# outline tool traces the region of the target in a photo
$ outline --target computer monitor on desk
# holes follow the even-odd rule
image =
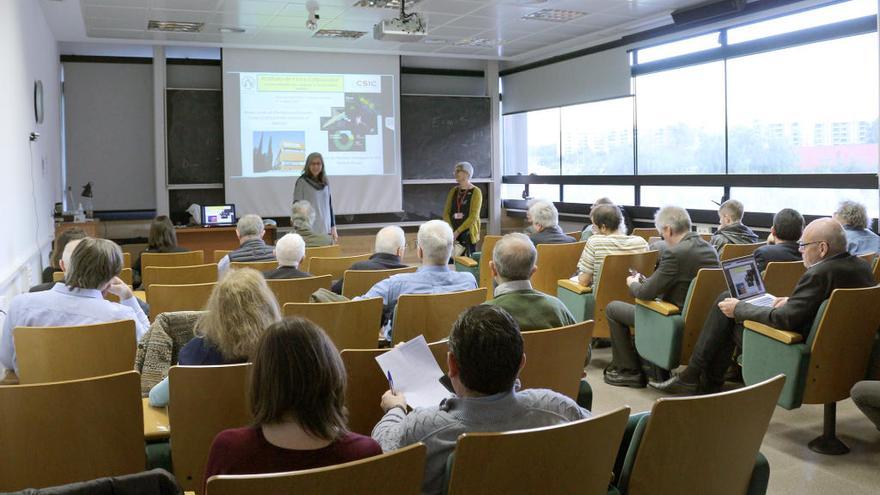
[[[236,222],[235,205],[231,204],[226,205],[210,206],[202,206],[201,216],[203,226],[209,227],[216,226],[234,226]]]

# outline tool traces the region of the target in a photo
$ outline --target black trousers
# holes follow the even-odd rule
[[[471,242],[470,230],[467,230],[461,233],[455,240],[465,247],[465,251],[462,256],[471,256],[475,250],[475,244]]]
[[[719,386],[723,384],[725,373],[730,364],[732,355],[736,347],[742,343],[743,326],[733,319],[724,315],[718,307],[718,303],[731,295],[728,291],[724,291],[718,297],[713,307],[708,314],[688,364],[688,371],[700,371],[704,382],[709,386]]]

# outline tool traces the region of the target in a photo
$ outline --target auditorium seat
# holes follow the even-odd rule
[[[753,254],[756,249],[767,244],[765,241],[761,243],[745,244],[734,244],[730,243],[724,245],[719,253],[719,257],[720,261],[725,261],[730,259],[748,256]]]
[[[328,275],[307,277],[291,279],[267,279],[266,282],[275,295],[279,305],[281,307],[288,303],[295,303],[308,302],[311,294],[321,288],[329,289],[332,283],[332,277]]]
[[[154,321],[157,315],[170,311],[198,311],[203,310],[217,282],[211,283],[169,285],[161,284],[152,284],[149,291],[147,301],[150,306],[150,321]]]
[[[355,301],[351,301],[316,303],[286,303],[283,307],[284,317],[297,316],[307,318],[322,328],[340,351],[344,349],[372,349],[377,347],[381,325],[383,303],[381,298],[377,297]]]
[[[489,262],[492,261],[494,246],[502,236],[498,235],[485,235],[482,239],[481,251],[474,253],[474,257],[456,257],[455,266],[458,271],[470,271],[472,274],[474,270],[474,263],[477,263],[479,276],[477,281],[480,287],[484,287],[490,289],[487,293],[487,300],[493,299],[493,279]]]
[[[378,282],[394,275],[405,273],[412,273],[416,271],[418,267],[414,266],[410,266],[401,268],[382,270],[345,270],[343,277],[343,284],[342,295],[348,298],[352,298],[363,295]]]
[[[305,250],[305,255],[300,264],[299,269],[304,272],[310,272],[310,259],[313,257],[342,257],[342,249],[340,244],[333,245],[316,247],[307,247]]]
[[[147,266],[142,271],[142,286],[145,291],[149,292],[149,286],[153,284],[174,285],[196,284],[217,282],[218,278],[218,271],[216,263],[184,266]]]
[[[555,295],[557,291],[557,283],[559,279],[569,278],[575,274],[578,262],[583,251],[586,241],[581,241],[572,243],[552,244],[538,244],[537,249],[537,268],[531,277],[531,284],[534,289],[549,295]]]
[[[762,276],[766,292],[778,297],[787,297],[791,295],[797,283],[803,275],[806,269],[805,264],[801,261],[791,261],[789,262],[772,262],[768,263]]]
[[[365,261],[369,259],[371,255],[370,253],[360,255],[333,257],[325,257],[315,256],[311,258],[309,268],[309,273],[316,275],[330,275],[335,280],[341,279],[345,271],[349,269],[354,262]]]
[[[174,266],[183,266],[200,265],[205,263],[203,250],[197,250],[195,251],[168,253],[155,253],[145,252],[141,254],[141,262],[142,270],[149,266],[163,266],[167,267]]]
[[[229,267],[231,269],[246,268],[250,268],[262,272],[272,270],[279,266],[277,260],[272,260],[268,261],[259,261],[237,262],[230,262]]]
[[[521,371],[519,376],[522,388],[545,388],[553,390],[569,397],[573,400],[577,400],[580,393],[580,385],[592,335],[593,322],[589,320],[578,324],[544,330],[522,332],[524,351],[527,358],[526,365]]]
[[[404,294],[399,297],[394,314],[392,329],[392,340],[394,344],[407,341],[421,334],[429,342],[436,341],[447,338],[454,322],[465,309],[485,302],[487,289],[482,287],[473,290],[432,294]]]

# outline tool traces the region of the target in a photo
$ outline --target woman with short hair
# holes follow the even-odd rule
[[[221,365],[247,362],[253,357],[256,346],[264,329],[281,318],[281,313],[276,299],[261,273],[251,268],[239,268],[231,271],[216,284],[206,304],[205,312],[196,323],[194,331],[196,336],[180,349],[178,360],[178,365]],[[169,399],[169,383],[167,377],[151,389],[149,395],[150,406],[159,407],[167,406]]]
[[[251,426],[226,430],[217,435],[210,449],[204,479],[221,474],[254,474],[283,472],[315,468],[348,462],[381,454],[381,448],[372,438],[348,431],[345,403],[346,372],[338,351],[323,330],[309,320],[295,317],[273,324],[263,333],[254,356],[250,392],[250,407],[254,420]]]
[[[476,244],[480,238],[480,214],[482,203],[482,193],[480,189],[470,182],[475,168],[468,162],[457,162],[454,168],[454,174],[457,185],[451,189],[447,196],[444,208],[443,220],[453,229],[453,237],[456,243],[463,247],[463,251],[459,248],[453,254],[470,256],[475,249]]]

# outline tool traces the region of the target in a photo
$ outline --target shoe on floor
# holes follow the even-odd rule
[[[645,388],[647,381],[645,377],[640,371],[626,370],[620,370],[609,366],[604,373],[604,382],[610,385],[615,386],[638,388]]]
[[[591,344],[593,349],[598,349],[607,348],[611,347],[611,342],[610,338],[600,338],[596,337],[598,338],[593,338]]]
[[[698,383],[690,383],[682,381],[678,374],[674,374],[672,377],[665,381],[661,382],[650,382],[649,385],[657,390],[671,394],[690,395],[694,395],[697,393]]]

